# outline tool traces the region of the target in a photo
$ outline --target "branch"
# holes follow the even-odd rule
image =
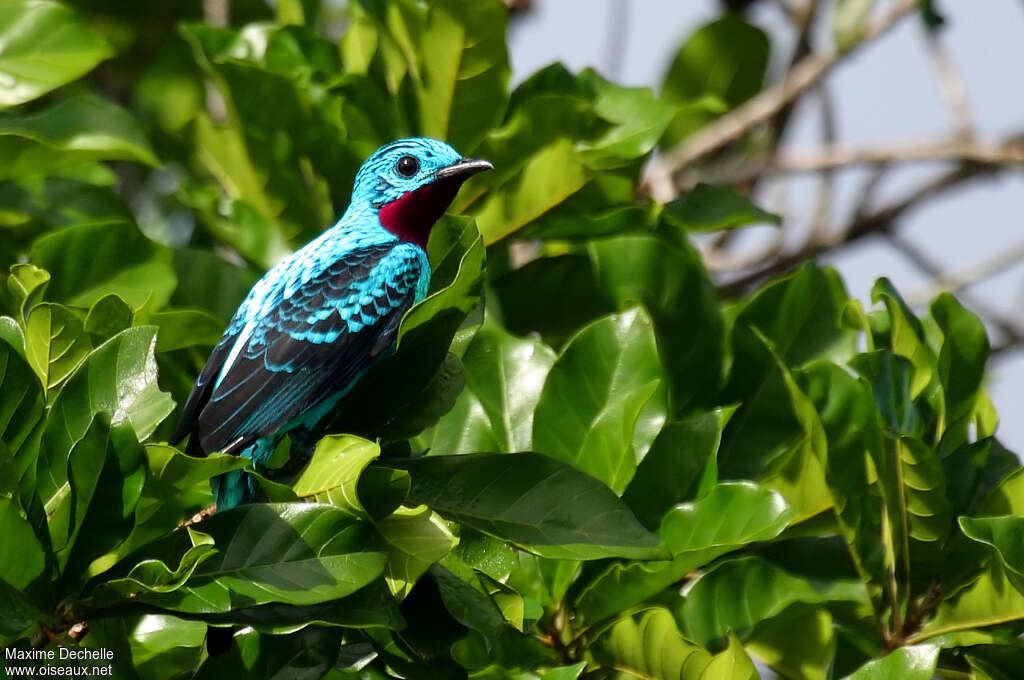
[[[849,49],[809,55],[793,67],[782,81],[773,87],[760,93],[744,104],[701,129],[664,156],[662,171],[672,174],[708,154],[715,151],[740,138],[755,127],[769,120],[804,92],[814,86],[839,62],[873,40],[884,34],[903,17],[914,10],[918,4],[917,0],[899,0],[887,13],[871,25],[858,42]]]
[[[857,241],[872,235],[883,234],[892,228],[893,224],[908,211],[952,187],[999,172],[1005,166],[970,163],[964,163],[940,177],[922,185],[906,196],[872,212],[865,214],[848,226],[844,232],[832,240],[824,242],[808,242],[798,250],[782,254],[731,279],[722,282],[717,286],[720,293],[727,296],[737,296],[767,278],[781,274],[794,268],[804,261],[834,249]]]
[[[989,144],[967,141],[954,141],[926,144],[869,148],[846,148],[838,147],[826,148],[812,154],[779,154],[764,168],[764,172],[785,173],[818,172],[824,170],[863,165],[876,165],[918,162],[948,161],[994,165],[1024,165],[1024,141],[1017,137],[998,144]]]

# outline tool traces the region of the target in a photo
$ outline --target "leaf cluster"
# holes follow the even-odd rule
[[[989,345],[983,325],[950,295],[912,311],[888,281],[878,281],[869,309],[849,297],[837,272],[810,263],[739,300],[720,300],[691,234],[779,222],[732,189],[703,185],[665,206],[640,197],[641,171],[658,145],[677,142],[762,89],[771,43],[760,30],[732,14],[702,27],[682,44],[659,94],[551,65],[509,90],[505,6],[497,0],[361,0],[348,4],[339,40],[326,37],[339,18],[317,0],[236,1],[229,25],[203,24],[199,3],[169,3],[157,13],[102,1],[7,0],[0,13],[0,123],[0,293],[0,641],[18,651],[76,645],[113,650],[114,676],[129,678],[629,678],[747,680],[758,676],[755,659],[787,678],[1015,678],[1024,670],[1024,492],[1020,462],[995,439],[997,417],[983,384]],[[370,372],[327,421],[309,464],[294,470],[285,439],[270,469],[255,471],[264,501],[206,517],[212,477],[250,465],[229,455],[194,458],[165,443],[195,376],[235,307],[263,269],[336,218],[360,162],[381,143],[409,134],[435,135],[497,168],[471,180],[431,237],[432,293],[403,319],[397,352]]]

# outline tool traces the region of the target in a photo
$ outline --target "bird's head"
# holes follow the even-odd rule
[[[425,248],[431,229],[451,203],[463,182],[473,174],[494,167],[485,160],[465,158],[448,144],[431,138],[410,138],[396,141],[381,147],[363,164],[356,176],[353,194],[353,203],[360,202],[370,205],[377,213],[382,226],[402,240],[413,242]]]

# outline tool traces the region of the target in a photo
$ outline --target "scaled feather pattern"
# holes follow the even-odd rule
[[[276,265],[257,282],[237,310],[196,381],[172,441],[189,440],[187,451],[197,456],[220,451],[246,456],[258,464],[265,463],[282,436],[300,429],[308,433],[356,383],[371,366],[394,350],[400,322],[407,309],[427,296],[431,272],[425,249],[431,228],[442,215],[467,177],[491,167],[486,161],[464,158],[444,141],[412,137],[383,146],[367,160],[356,175],[351,202],[339,221],[317,238]],[[212,481],[218,511],[255,499],[255,487],[250,474],[236,470]]]

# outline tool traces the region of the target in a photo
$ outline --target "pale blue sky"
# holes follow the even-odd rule
[[[717,14],[717,2],[705,0],[535,0],[535,10],[515,26],[510,38],[513,78],[518,80],[551,61],[562,61],[575,71],[589,66],[627,84],[657,86],[672,55],[684,35]],[[826,78],[836,103],[838,139],[843,146],[936,141],[949,135],[953,121],[939,91],[934,68],[924,48],[923,29],[912,17],[872,45],[849,58]],[[950,21],[943,39],[967,88],[972,116],[981,139],[993,140],[1024,131],[1024,5],[1018,0],[938,0],[937,5]],[[962,272],[1024,243],[1024,172],[1018,171],[966,185],[907,214],[899,223],[898,232],[950,273]],[[880,239],[869,239],[826,259],[843,273],[850,293],[867,301],[872,283],[879,276],[888,276],[910,300],[919,300],[931,291],[930,279]],[[989,387],[1001,415],[999,435],[1011,449],[1024,454],[1024,352],[1024,348],[1003,354],[990,368]],[[1024,262],[968,290],[1024,330],[1024,266]],[[770,208],[784,196],[799,225],[808,215],[816,184],[813,177],[801,177],[765,191],[760,200]],[[786,149],[810,151],[820,147],[819,115],[813,106],[801,107],[785,143]],[[893,198],[949,167],[934,163],[894,171],[879,193],[881,203]],[[750,16],[773,36],[777,68],[788,58],[790,32],[772,2]],[[841,223],[850,210],[866,172],[852,169],[841,174],[831,216]],[[620,68],[613,74],[615,59],[609,55],[608,41],[611,30],[624,31]],[[819,49],[829,44],[828,26],[823,22],[816,35]],[[753,233],[747,237],[753,243],[764,235]],[[891,2],[876,2],[881,10]]]

